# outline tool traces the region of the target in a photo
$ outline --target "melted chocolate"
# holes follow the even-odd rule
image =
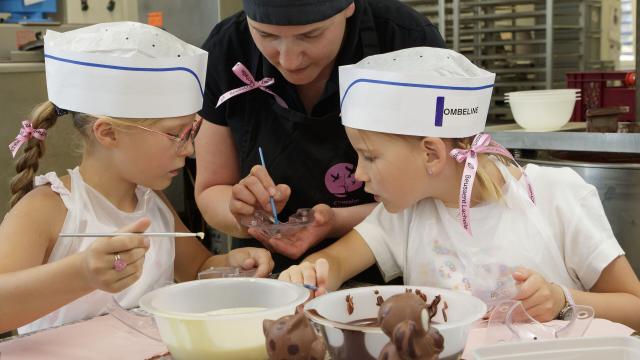
[[[377,360],[368,353],[364,340],[365,333],[360,331],[341,329],[335,329],[342,332],[344,341],[341,346],[336,347],[328,343],[326,345],[332,359],[338,360],[343,359],[352,359]],[[345,324],[357,326],[372,327],[377,327],[377,318],[370,318],[364,319],[355,320]],[[323,316],[315,309],[312,309],[307,311],[317,317],[330,321],[333,321]],[[320,327],[324,337],[326,338],[326,331],[324,326]]]
[[[346,295],[346,298],[345,298],[347,305],[347,311],[350,316],[354,311],[353,297],[350,295]]]
[[[342,332],[344,341],[341,346],[333,346],[328,343],[326,345],[332,359],[336,360],[347,359],[378,360],[367,351],[365,343],[365,333],[358,330],[336,329]],[[380,328],[380,323],[377,317],[357,319],[344,323],[337,321],[331,320],[322,315],[316,309],[307,310],[308,312],[319,318],[327,320],[335,323],[368,328]],[[425,302],[424,306],[431,318],[437,313],[439,304],[441,300],[441,296],[436,296],[433,300],[431,304],[426,303],[427,296],[416,288],[415,293],[421,300]],[[347,312],[350,316],[354,310],[354,305],[352,295],[347,295],[345,299],[347,307]],[[380,296],[377,290],[373,292],[376,296],[376,304],[381,307],[386,301]],[[447,317],[445,312],[448,307],[445,301],[442,309],[445,321]],[[436,347],[442,348],[442,343],[443,339],[440,337],[441,340],[435,342]],[[326,339],[326,331],[323,325],[320,328]],[[430,328],[428,333],[437,332],[436,328]],[[448,357],[448,359],[457,359],[459,354]],[[406,289],[405,293],[414,293],[413,289]],[[431,324],[436,323],[431,319]]]

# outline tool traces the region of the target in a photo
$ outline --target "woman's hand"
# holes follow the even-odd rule
[[[149,247],[149,240],[141,235],[131,235],[129,236],[117,236],[109,238],[97,238],[83,253],[83,275],[91,287],[113,293],[122,291],[137,281],[142,273],[145,255]],[[147,218],[143,218],[118,230],[117,232],[128,232],[143,233],[149,226],[151,221]]]
[[[252,215],[256,209],[260,209],[272,213],[270,198],[272,196],[276,206],[277,212],[281,212],[289,198],[291,191],[288,185],[283,184],[275,185],[265,168],[259,165],[255,165],[251,170],[249,175],[239,181],[240,182],[232,187],[231,197],[229,205],[229,209],[239,225],[242,217]]]
[[[262,243],[271,250],[284,255],[292,259],[297,259],[314,246],[326,238],[333,228],[335,220],[335,213],[333,209],[324,204],[320,204],[313,207],[314,215],[314,221],[306,227],[294,233],[286,235],[281,234],[276,237],[269,237],[263,232],[255,228],[249,228],[248,233]]]
[[[281,273],[278,279],[302,285],[312,285],[317,287],[317,290],[313,292],[313,298],[329,292],[327,290],[329,267],[327,260],[320,258],[313,263],[305,261],[298,265],[294,265]]]
[[[519,267],[512,275],[517,284],[519,290],[514,299],[522,302],[523,306],[529,315],[540,322],[547,322],[556,318],[565,305],[566,300],[562,288],[555,284],[547,282],[541,275],[530,269]]]

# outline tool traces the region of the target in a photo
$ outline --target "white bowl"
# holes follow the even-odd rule
[[[525,96],[507,96],[505,95],[504,99],[507,100],[511,99],[526,100],[541,100],[548,99],[561,98],[566,99],[579,98],[582,96],[579,94],[549,94],[547,95]]]
[[[529,97],[548,96],[571,95],[580,95],[580,89],[552,89],[548,90],[539,90],[521,91],[505,93],[505,97]]]
[[[527,98],[522,99],[518,98],[510,99],[512,98],[506,98],[504,99],[506,103],[510,103],[512,100],[524,102],[524,101],[528,102],[533,101],[533,102],[548,101],[567,100],[566,101],[576,100],[575,101],[582,99],[581,98],[580,96],[543,96],[545,97]]]
[[[567,98],[560,97],[556,98],[534,99],[521,99],[513,97],[509,99],[509,103],[514,119],[518,125],[527,130],[536,131],[548,131],[560,129],[570,120],[575,105],[576,99],[571,97]]]
[[[174,359],[224,359],[232,360],[267,359],[267,355],[262,323],[265,318],[274,320],[286,315],[294,314],[296,306],[308,299],[310,294],[309,290],[294,284],[271,279],[245,278],[221,278],[186,282],[158,289],[143,296],[139,302],[141,308],[153,315],[163,341]],[[225,314],[206,314],[220,310],[228,312]],[[254,311],[241,311],[237,313],[232,309],[242,309],[247,310],[252,307]]]
[[[306,303],[304,307],[305,313],[324,336],[332,359],[336,360],[377,358],[384,345],[389,342],[389,338],[385,335],[379,327],[368,327],[345,324],[356,320],[376,318],[379,308],[376,304],[376,289],[384,300],[395,294],[404,293],[406,289],[418,289],[427,295],[429,304],[436,295],[441,295],[443,299],[440,303],[438,314],[434,319],[434,325],[444,338],[444,350],[440,355],[441,359],[457,356],[463,350],[470,327],[473,322],[482,318],[486,312],[486,305],[479,299],[463,293],[437,288],[414,286],[373,286],[337,291],[321,296]],[[354,311],[350,316],[347,310],[346,295],[351,295],[353,299]],[[448,321],[444,322],[441,309],[445,301],[448,306]],[[309,312],[313,308],[321,317]],[[337,324],[333,322],[339,322],[344,324]]]

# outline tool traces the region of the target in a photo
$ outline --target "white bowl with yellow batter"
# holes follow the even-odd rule
[[[235,360],[267,359],[262,323],[264,319],[277,319],[283,316],[293,314],[297,305],[302,304],[309,296],[309,290],[297,285],[272,279],[246,278],[223,278],[186,282],[158,289],[143,296],[140,300],[140,307],[153,315],[163,341],[175,359],[222,359]]]

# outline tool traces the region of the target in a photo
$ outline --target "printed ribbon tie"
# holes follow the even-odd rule
[[[465,162],[459,196],[459,219],[461,224],[468,234],[472,236],[470,221],[470,211],[471,195],[478,166],[478,154],[482,153],[497,154],[508,158],[514,162],[522,172],[526,183],[530,199],[535,205],[535,198],[533,189],[525,172],[506,149],[491,139],[490,135],[481,133],[475,136],[470,149],[460,149],[458,148],[451,150],[450,154],[454,159],[460,163]]]
[[[44,129],[34,129],[30,121],[24,120],[22,122],[22,126],[19,132],[14,141],[9,144],[9,149],[14,159],[17,152],[22,145],[32,138],[39,139],[37,140],[44,141],[48,132]]]
[[[273,95],[277,103],[284,108],[289,108],[282,98],[266,87],[274,83],[274,78],[264,78],[257,82],[252,75],[242,63],[238,62],[232,69],[233,73],[246,84],[245,86],[231,90],[223,94],[218,100],[216,108],[229,99],[235,96],[252,90],[257,88],[270,94]]]

